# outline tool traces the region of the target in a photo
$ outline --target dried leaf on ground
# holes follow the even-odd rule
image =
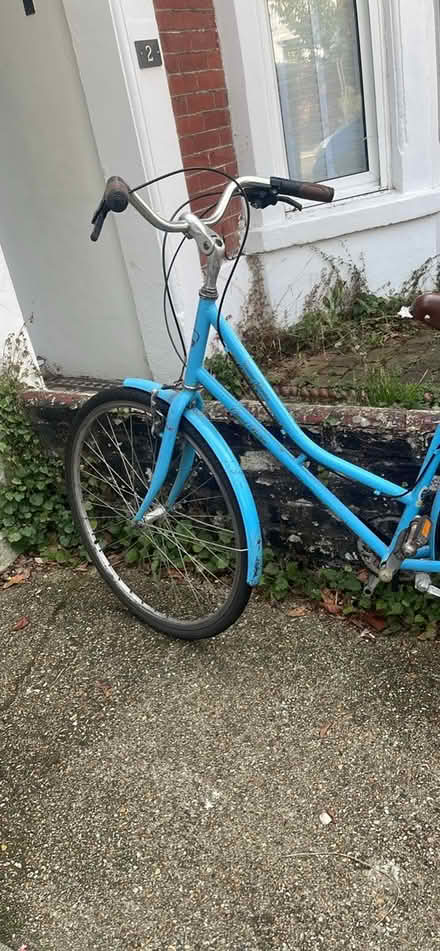
[[[322,725],[320,728],[319,733],[320,738],[325,738],[331,729],[334,725],[334,721]]]
[[[30,575],[30,569],[25,569],[24,571],[9,578],[2,586],[3,590],[15,585],[21,584],[25,582],[29,579]]]
[[[21,616],[15,623],[12,628],[12,631],[19,631],[27,627],[30,622],[30,618],[27,616]]]
[[[299,605],[294,608],[287,611],[287,615],[290,617],[299,617],[307,615],[311,612],[303,605]]]
[[[378,631],[382,631],[386,624],[386,620],[381,616],[372,612],[368,612],[362,615],[363,621]]]
[[[338,594],[328,589],[324,589],[321,593],[321,597],[324,609],[329,613],[334,615],[338,615],[342,613],[343,606],[338,604],[336,599]]]

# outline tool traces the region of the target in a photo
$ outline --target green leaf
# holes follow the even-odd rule
[[[270,562],[269,564],[265,566],[264,570],[264,574],[270,576],[274,576],[278,575],[280,571],[280,567],[274,562]]]

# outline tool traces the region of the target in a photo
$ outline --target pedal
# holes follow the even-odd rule
[[[379,571],[379,577],[380,581],[387,583],[391,582],[405,558],[414,556],[418,549],[427,544],[432,527],[432,521],[426,516],[417,516],[411,523],[408,529],[401,533],[392,552],[385,563],[381,564]]]
[[[426,516],[417,516],[411,523],[407,537],[403,545],[403,553],[405,557],[412,557],[418,549],[426,545],[430,535],[432,527],[431,519]]]
[[[429,574],[422,572],[417,572],[415,578],[415,589],[423,593],[436,597],[440,597],[440,588],[436,586],[431,584],[431,577]]]

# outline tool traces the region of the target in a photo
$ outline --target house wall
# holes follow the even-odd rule
[[[61,0],[39,0],[36,15],[25,17],[22,3],[4,4],[0,14],[0,114],[3,120],[0,147],[0,200],[1,206],[0,239],[25,321],[34,318],[30,330],[35,351],[50,366],[72,374],[121,377],[127,372],[149,372],[132,296],[114,224],[110,221],[100,244],[95,248],[89,240],[90,218],[103,190],[103,176]]]

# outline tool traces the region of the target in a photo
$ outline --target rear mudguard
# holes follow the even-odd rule
[[[184,412],[184,416],[198,432],[207,443],[215,454],[235,494],[242,517],[246,534],[248,554],[247,583],[252,586],[257,585],[260,579],[262,570],[262,541],[260,523],[253,496],[245,476],[238,461],[225,441],[216,428],[199,408],[187,408]],[[127,377],[124,381],[124,386],[150,393],[156,391],[159,398],[171,404],[178,392],[172,389],[161,388],[161,384],[148,380]]]

